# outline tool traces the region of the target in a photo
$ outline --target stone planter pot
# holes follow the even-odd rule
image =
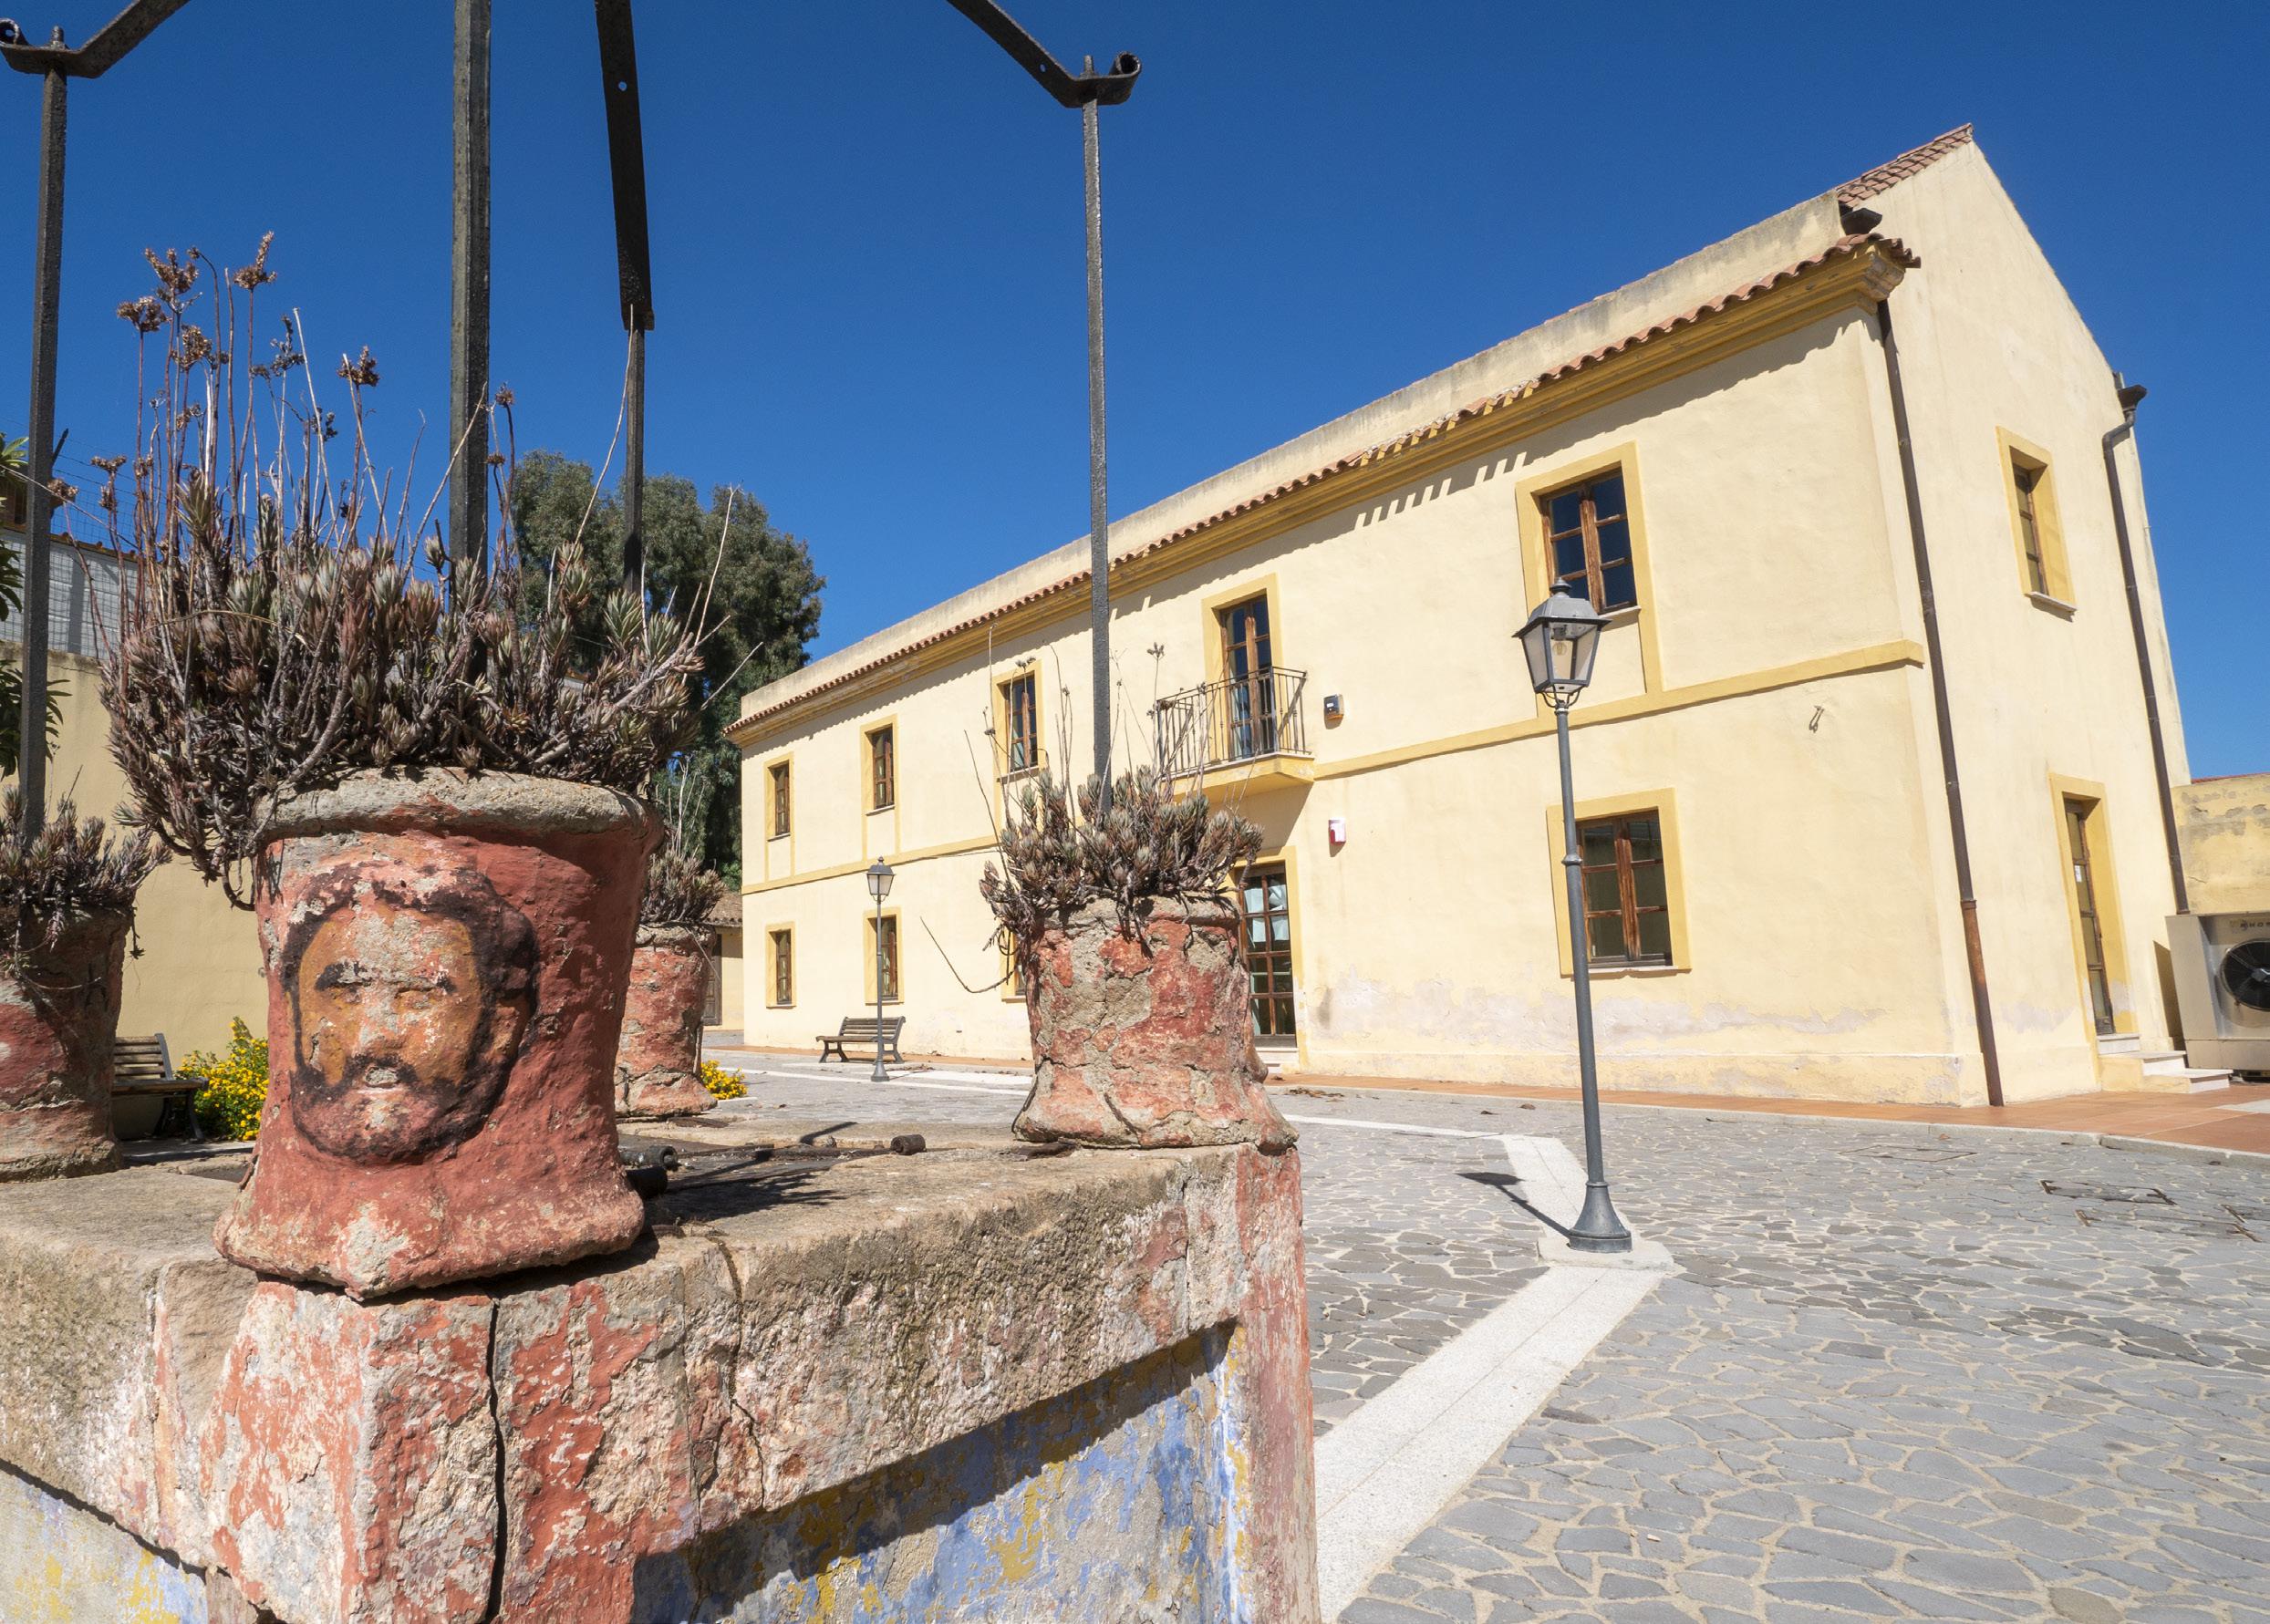
[[[110,1171],[119,1164],[112,1122],[115,1037],[119,1008],[123,951],[130,914],[106,912],[69,917],[53,946],[34,951],[14,967],[0,967],[0,1183]]]
[[[641,925],[637,931],[615,1073],[617,1110],[623,1116],[639,1118],[684,1117],[710,1110],[718,1103],[702,1086],[699,1074],[703,1009],[710,962],[709,930],[700,926]]]
[[[359,1298],[515,1271],[623,1249],[642,1233],[645,1215],[619,1164],[611,1076],[646,856],[659,830],[642,801],[593,786],[502,773],[435,771],[411,776],[366,774],[286,804],[262,851],[254,899],[269,988],[270,1082],[252,1174],[214,1235],[223,1256],[268,1275],[335,1283]]]
[[[1293,1143],[1296,1134],[1265,1094],[1265,1074],[1251,1035],[1248,974],[1239,951],[1239,917],[1228,904],[1193,905],[1165,900],[1130,934],[1111,904],[1093,904],[1027,948],[1028,1012],[1035,1064],[1034,1086],[1013,1127],[1023,1139],[1102,1147],[1158,1148],[1245,1143],[1275,1150]]]

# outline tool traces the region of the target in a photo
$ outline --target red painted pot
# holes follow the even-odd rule
[[[710,931],[696,926],[642,925],[636,935],[615,1073],[617,1109],[623,1116],[647,1118],[688,1116],[712,1109],[717,1102],[702,1086],[699,1073],[703,1010],[710,970]]]
[[[254,895],[269,988],[270,1081],[252,1174],[214,1236],[223,1255],[266,1274],[334,1283],[359,1298],[502,1274],[622,1249],[642,1233],[645,1215],[620,1167],[611,1078],[647,854],[659,830],[644,802],[595,786],[509,774],[433,771],[413,776],[367,774],[290,802],[273,819]]]
[[[52,946],[33,949],[14,964],[0,965],[0,1183],[110,1171],[119,1164],[111,1121],[115,1038],[119,1008],[123,949],[131,915],[108,912],[70,916]]]
[[[1249,1143],[1278,1150],[1297,1137],[1265,1093],[1265,1072],[1251,1033],[1249,975],[1239,950],[1239,918],[1228,905],[1163,900],[1142,920],[1124,926],[1114,904],[1093,903],[1025,948],[1029,1019],[1035,1062],[1034,1086],[1013,1127],[1025,1139],[1102,1147],[1160,1148]]]

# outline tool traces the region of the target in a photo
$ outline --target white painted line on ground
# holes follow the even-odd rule
[[[1493,1133],[1426,1126],[1369,1119],[1288,1114],[1286,1119],[1294,1123],[1359,1128],[1419,1135],[1484,1139],[1494,1139],[1501,1136]]]
[[[1643,1300],[1660,1277],[1637,1271],[1560,1267],[1550,1271],[1415,1367],[1328,1433],[1315,1450],[1322,1616],[1335,1619],[1373,1575],[1421,1533],[1540,1407],[1580,1362]]]
[[[2263,1099],[2242,1103],[2218,1105],[2216,1109],[2254,1113],[2270,1113],[2270,1099]]]
[[[1572,1225],[1581,1210],[1586,1186],[1582,1172],[1568,1147],[1556,1139],[1506,1134],[1501,1136],[1511,1170],[1522,1186],[1523,1198],[1561,1226]]]
[[[1001,1095],[1021,1097],[1030,1091],[1025,1087],[1000,1087],[964,1083],[924,1081],[896,1077],[886,1080],[885,1085],[897,1088]],[[814,1081],[809,1075],[802,1073],[772,1072],[767,1074],[799,1081]],[[862,1084],[872,1084],[872,1078],[863,1077],[854,1080]]]

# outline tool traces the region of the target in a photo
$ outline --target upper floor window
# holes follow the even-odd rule
[[[1599,614],[1636,606],[1638,602],[1623,471],[1619,469],[1539,497],[1545,519],[1547,548],[1555,584],[1584,597]]]
[[[1269,599],[1263,593],[1218,610],[1222,644],[1221,737],[1212,740],[1211,756],[1220,760],[1243,760],[1279,750],[1280,692],[1274,676]]]
[[[791,765],[783,761],[772,766],[769,771],[771,796],[771,835],[775,838],[786,836],[791,833]]]
[[[2045,451],[1999,430],[2006,498],[2009,507],[2022,587],[2037,605],[2059,613],[2069,613],[2074,600],[2070,571],[2061,527],[2049,460]]]
[[[1595,966],[1667,965],[1672,962],[1673,945],[1664,850],[1658,814],[1652,811],[1587,820],[1577,826],[1590,962]]]
[[[1034,770],[1042,764],[1037,710],[1037,679],[1034,672],[1028,670],[1000,684],[1004,774],[1014,774]]]
[[[896,794],[895,729],[886,726],[867,735],[869,759],[870,810],[881,810],[894,805]]]
[[[2051,593],[2044,546],[2038,491],[2046,469],[2029,465],[2013,456],[2012,478],[2016,494],[2021,549],[2029,592],[2047,595]]]

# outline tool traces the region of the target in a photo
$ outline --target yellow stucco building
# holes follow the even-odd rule
[[[1247,882],[1258,1033],[1289,1069],[1338,1075],[1571,1083],[1573,1048],[1554,742],[1512,634],[1562,579],[1612,614],[1594,684],[1571,718],[1604,1083],[1616,1087],[1906,1102],[2010,1102],[2104,1088],[2195,1087],[2172,1039],[2163,919],[2173,908],[2168,786],[2189,776],[2123,388],[1966,128],[1113,524],[1113,694],[1120,760],[1158,764],[1256,821],[1267,848]],[[1040,558],[748,696],[733,734],[743,751],[745,1029],[753,1042],[801,1047],[873,998],[876,926],[860,872],[877,856],[892,864],[883,991],[912,1051],[1017,1058],[1027,1034],[977,889],[1005,791],[1024,771],[1089,759],[1085,541]]]
[[[119,1031],[128,1035],[163,1035],[176,1061],[194,1049],[220,1051],[228,1042],[232,1019],[243,1019],[256,1031],[264,1030],[268,1002],[254,922],[185,864],[171,863],[155,871],[137,897],[136,927],[124,969]],[[101,702],[97,656],[115,626],[122,564],[111,551],[58,538],[50,545],[50,681],[58,688],[59,723],[47,777],[50,802],[68,795],[80,815],[98,815],[109,822],[127,797],[126,779],[109,751],[109,716]],[[156,1116],[153,1102],[129,1106],[128,1131],[137,1131]],[[22,634],[12,619],[0,623],[0,640],[16,645]],[[21,556],[22,533],[12,529],[2,539]]]

